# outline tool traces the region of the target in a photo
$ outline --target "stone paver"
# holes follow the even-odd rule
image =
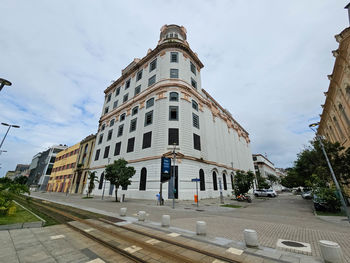
[[[123,203],[115,203],[113,197],[106,197],[102,201],[99,196],[92,199],[82,199],[81,196],[73,195],[66,196],[60,193],[32,193],[32,196],[53,200],[92,211],[110,215],[117,216],[121,207],[128,207],[127,218],[134,217],[138,211],[143,210],[147,212],[147,219],[145,224],[152,224],[152,222],[160,222],[162,214],[169,214],[171,217],[171,226],[188,230],[191,234],[195,229],[195,222],[199,220],[207,221],[207,232],[208,236],[217,237],[221,237],[225,239],[237,241],[241,245],[243,241],[243,229],[248,228],[255,229],[258,233],[260,245],[265,247],[276,248],[276,243],[278,239],[286,239],[303,242],[310,243],[313,256],[320,257],[320,253],[318,245],[318,240],[323,239],[334,241],[341,245],[346,261],[350,262],[350,228],[349,223],[340,220],[332,222],[326,221],[314,216],[312,209],[312,202],[303,199],[299,196],[295,196],[288,194],[279,196],[268,200],[254,199],[252,204],[240,203],[226,198],[224,203],[229,203],[243,205],[245,208],[232,208],[220,207],[216,199],[201,200],[199,209],[190,201],[177,201],[175,210],[171,208],[171,200],[167,202],[165,206],[156,206],[155,201],[149,200],[128,200]]]

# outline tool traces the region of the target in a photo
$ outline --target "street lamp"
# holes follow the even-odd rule
[[[321,148],[326,160],[332,176],[332,178],[335,184],[337,190],[340,197],[340,200],[344,210],[348,218],[349,224],[350,222],[350,215],[347,208],[344,197],[343,196],[338,182],[336,178],[332,167],[325,150],[322,140],[321,136],[317,134],[316,130],[313,128],[319,126],[319,123],[313,123],[309,125],[309,126],[312,131],[315,132],[316,138],[319,142],[321,146]]]
[[[10,86],[13,84],[9,81],[5,79],[0,78],[0,92],[5,85]]]
[[[104,183],[102,197],[102,201],[104,198],[105,189],[106,181],[106,177],[104,174]],[[108,158],[108,165],[109,165],[111,158]]]
[[[1,125],[8,126],[7,132],[6,132],[4,137],[1,142],[0,146],[0,150],[8,133],[11,127],[18,128],[20,128],[20,126],[16,125],[12,125],[5,123],[0,123],[3,124]],[[1,78],[0,80],[1,82]]]
[[[172,184],[173,196],[172,207],[174,210],[175,206],[175,190],[176,192],[175,185],[175,180],[176,166],[175,168],[176,162],[176,143],[172,144],[174,145],[173,152],[173,173]]]

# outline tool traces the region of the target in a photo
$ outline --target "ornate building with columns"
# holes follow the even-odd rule
[[[325,136],[330,142],[338,142],[346,148],[350,147],[350,28],[346,28],[339,34],[335,36],[336,40],[339,44],[339,46],[337,50],[332,51],[335,58],[335,62],[332,74],[328,76],[330,83],[328,91],[324,93],[326,97],[325,103],[322,106],[323,110],[318,130],[318,134]]]
[[[182,199],[193,199],[196,190],[196,183],[190,180],[194,178],[200,178],[199,189],[199,198],[219,197],[221,188],[225,196],[232,194],[233,178],[236,170],[255,171],[251,156],[250,143],[248,132],[212,97],[201,86],[201,70],[204,66],[196,54],[192,51],[187,41],[186,29],[182,26],[172,25],[166,25],[161,28],[160,39],[157,46],[153,50],[149,49],[146,56],[141,59],[134,59],[122,72],[121,76],[104,91],[105,98],[94,150],[90,167],[90,171],[96,171],[99,179],[93,194],[98,195],[114,195],[113,186],[104,180],[104,170],[106,165],[120,158],[124,158],[132,166],[136,169],[136,174],[132,178],[132,183],[125,189],[121,189],[118,193],[132,198],[155,199],[160,189],[161,157],[171,157],[175,146],[176,153],[175,174],[175,198]],[[163,183],[162,192],[164,199],[173,198],[173,188],[172,181]]]

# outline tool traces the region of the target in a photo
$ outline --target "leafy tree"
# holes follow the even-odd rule
[[[88,183],[87,197],[89,197],[95,187],[95,182],[99,182],[98,181],[96,174],[96,171],[92,172],[89,171],[88,173],[89,185]]]
[[[117,195],[117,193],[119,186],[126,187],[131,184],[131,182],[130,178],[134,175],[136,171],[135,171],[134,167],[129,166],[125,166],[128,164],[126,160],[122,159],[119,159],[114,161],[114,163],[107,165],[105,169],[105,173],[106,179],[110,181],[110,183],[114,185],[115,187],[115,192],[116,202],[118,202]]]
[[[30,193],[28,186],[21,184],[19,184],[7,178],[1,178],[0,183],[0,215],[4,215],[11,212],[9,212],[10,210],[13,215],[15,212],[15,206],[13,202],[13,199],[15,195],[19,195],[25,193],[31,194]]]
[[[249,171],[247,172],[243,171],[239,170],[241,171],[237,171],[235,176],[234,179],[234,192],[236,196],[240,195],[241,194],[245,194],[250,190],[253,185],[254,177],[255,177],[253,172]]]
[[[13,181],[15,181],[13,182],[18,184],[25,185],[27,183],[28,179],[28,177],[24,176],[18,176],[20,177],[16,177]]]
[[[257,180],[258,188],[262,189],[269,188],[270,186],[264,177],[262,177],[259,171],[257,173],[256,171],[256,176]]]

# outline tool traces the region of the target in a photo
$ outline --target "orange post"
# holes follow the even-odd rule
[[[194,199],[195,203],[198,203],[198,195],[194,195]]]

